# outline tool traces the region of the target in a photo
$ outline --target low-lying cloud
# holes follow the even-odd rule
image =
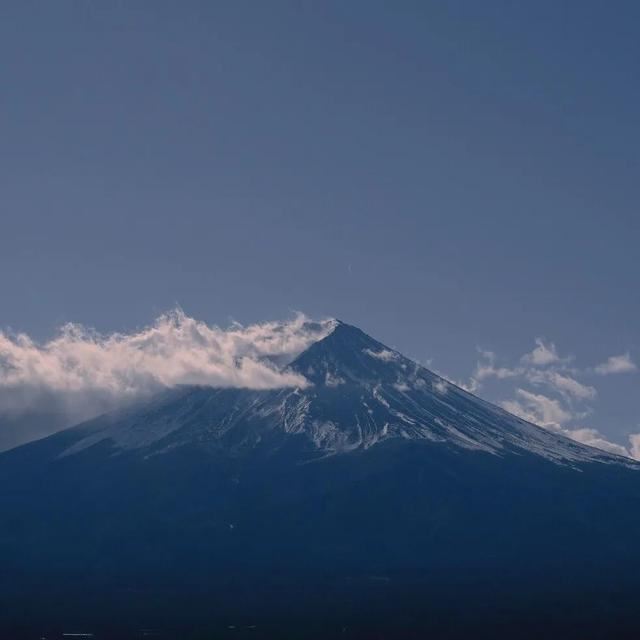
[[[46,434],[165,387],[185,384],[262,389],[307,386],[305,378],[281,367],[312,344],[327,335],[333,326],[332,320],[313,322],[300,313],[287,322],[273,322],[243,326],[237,323],[225,329],[193,319],[179,309],[159,317],[151,326],[138,331],[104,335],[76,324],[67,324],[49,341],[38,343],[25,334],[0,333],[0,449]],[[42,423],[42,414],[49,414],[49,428]],[[17,421],[21,426],[18,434],[13,426]],[[34,426],[29,430],[29,416]]]

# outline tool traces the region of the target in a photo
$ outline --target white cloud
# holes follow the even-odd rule
[[[44,343],[38,343],[25,334],[12,335],[0,331],[0,416],[37,410],[38,405],[49,406],[53,402],[59,411],[67,414],[69,423],[90,417],[139,395],[180,384],[196,384],[220,387],[243,387],[257,389],[303,386],[308,382],[300,375],[282,370],[281,366],[331,331],[334,321],[313,322],[301,314],[286,322],[274,322],[244,326],[236,324],[224,329],[192,319],[179,309],[158,318],[154,324],[139,331],[103,335],[75,324],[65,325],[54,338]]]
[[[571,377],[557,372],[551,372],[549,375],[549,382],[559,390],[581,400],[592,399],[596,397],[597,393],[596,389],[591,386],[583,384]]]
[[[474,373],[474,378],[479,381],[493,377],[499,379],[505,379],[515,377],[521,374],[520,369],[510,369],[506,367],[495,367],[491,365],[485,365],[479,364]]]
[[[622,445],[608,441],[606,438],[595,429],[591,428],[580,428],[576,429],[570,429],[564,430],[564,434],[576,441],[614,454],[630,457],[634,457],[628,449]]]
[[[499,404],[503,409],[516,416],[534,424],[538,424],[539,416],[529,409],[526,408],[522,403],[515,399],[501,401]]]
[[[469,393],[474,394],[478,392],[480,388],[479,382],[472,377],[468,383],[466,383],[463,381],[455,381],[446,377],[440,373],[437,375],[439,375],[449,382],[457,386],[465,391]]]
[[[529,353],[525,354],[521,359],[524,362],[539,366],[545,366],[554,363],[559,362],[561,359],[558,354],[555,345],[551,342],[547,344],[542,338],[536,338],[535,342],[537,346]]]
[[[397,359],[397,354],[391,350],[385,349],[376,352],[368,348],[366,348],[362,351],[371,357],[387,362]]]
[[[530,373],[528,377],[531,382],[538,383],[542,382],[561,393],[572,397],[579,400],[583,400],[594,399],[598,393],[594,387],[582,383],[565,373],[561,373],[557,371],[548,371]]]
[[[228,329],[222,329],[190,318],[180,310],[159,317],[153,325],[138,332],[103,336],[81,326],[70,324],[63,327],[55,338],[40,345],[23,333],[13,337],[0,332],[0,387],[36,386],[58,391],[81,391],[85,389],[100,389],[117,394],[136,393],[151,386],[172,386],[178,384],[198,384],[259,389],[306,385],[305,379],[296,374],[280,371],[270,362],[271,358],[293,357],[330,331],[331,322],[313,323],[301,314],[290,322],[257,324],[244,327],[237,323]]]
[[[629,437],[630,446],[629,450],[631,457],[637,460],[640,460],[640,432],[635,434],[631,434]]]
[[[446,395],[448,388],[448,383],[443,379],[440,378],[434,382],[432,386],[433,390],[437,393],[441,395]]]
[[[637,367],[628,353],[612,357],[597,367],[581,369],[567,366],[572,357],[561,358],[554,343],[536,337],[534,349],[520,358],[520,363],[514,366],[497,365],[498,358],[495,352],[479,349],[480,357],[467,385],[456,383],[464,389],[473,392],[477,392],[488,379],[514,382],[514,397],[498,403],[506,410],[528,421],[587,445],[640,460],[640,434],[632,434],[629,438],[629,447],[613,442],[594,428],[570,426],[590,415],[591,411],[584,403],[595,399],[598,395],[596,388],[579,380],[580,376],[595,372],[603,375],[636,371]],[[536,392],[526,388],[526,384],[535,386]],[[539,387],[544,387],[545,394],[537,392]]]
[[[471,377],[468,383],[451,378],[445,373],[434,367],[430,367],[430,370],[438,376],[443,379],[444,383],[453,385],[469,393],[474,393],[478,391],[481,386],[475,378]],[[441,384],[440,389],[435,389],[440,393],[444,387]],[[437,385],[441,383],[436,383]]]
[[[625,353],[617,356],[611,356],[606,361],[595,367],[595,372],[601,375],[608,375],[613,374],[628,373],[637,371],[637,366],[633,361],[629,353]]]
[[[574,418],[575,416],[563,407],[559,401],[542,394],[535,394],[519,387],[516,391],[517,399],[502,402],[501,405],[504,409],[527,420],[544,427],[559,427]]]
[[[471,393],[478,391],[481,388],[484,381],[491,378],[502,380],[519,376],[525,371],[521,368],[511,368],[500,366],[496,366],[496,356],[494,352],[478,348],[481,358],[477,363],[468,383],[460,382],[453,383]]]
[[[537,385],[544,384],[550,387],[555,391],[581,400],[594,398],[597,394],[596,388],[583,384],[569,375],[565,366],[556,364],[565,362],[558,356],[555,346],[551,342],[548,346],[540,339],[536,339],[537,347],[531,352],[522,357],[521,361],[527,365],[511,367],[496,365],[496,356],[494,352],[478,349],[483,359],[477,363],[471,378],[472,383],[479,389],[483,381],[492,378],[499,380],[505,380],[513,378],[524,378],[529,382]],[[556,365],[552,367],[548,365]]]
[[[573,415],[560,406],[556,400],[540,395],[531,393],[518,388],[517,393],[519,398],[505,401],[500,403],[503,408],[513,414],[541,427],[560,434],[577,442],[618,455],[640,460],[640,434],[633,434],[629,436],[629,447],[610,441],[596,429],[583,427],[577,428],[565,427],[565,423],[580,416]]]
[[[511,413],[527,421],[571,439],[582,444],[590,446],[618,455],[640,460],[640,433],[629,435],[629,447],[611,441],[596,429],[585,427],[568,427],[565,423],[584,417],[584,413],[572,413],[561,405],[559,401],[540,394],[535,394],[522,389],[516,389],[516,398],[501,402],[500,406]]]

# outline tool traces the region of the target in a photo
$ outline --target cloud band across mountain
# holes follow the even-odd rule
[[[0,431],[3,422],[14,421],[21,415],[41,416],[51,411],[68,424],[91,417],[142,395],[180,384],[197,384],[218,387],[237,387],[259,389],[304,386],[308,383],[301,375],[282,370],[282,366],[332,330],[333,321],[312,321],[300,313],[288,321],[247,325],[234,324],[225,329],[193,319],[179,309],[160,316],[151,326],[133,332],[103,335],[76,324],[65,325],[53,339],[40,344],[24,334],[0,333]],[[21,430],[19,441],[29,440],[29,420],[20,417]],[[34,430],[38,436],[46,433],[38,418]],[[4,447],[0,433],[0,449]]]

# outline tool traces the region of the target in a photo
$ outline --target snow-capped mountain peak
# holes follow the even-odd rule
[[[262,390],[185,387],[171,390],[135,407],[91,421],[66,433],[63,456],[79,453],[99,444],[111,446],[117,451],[137,450],[148,456],[187,446],[237,453],[266,446],[272,450],[295,442],[297,447],[312,456],[341,454],[395,440],[424,442],[437,446],[497,456],[530,454],[563,463],[598,462],[634,464],[620,457],[579,444],[527,422],[466,392],[350,325],[336,320],[330,333],[310,346],[289,365],[288,369],[304,376],[310,382],[307,386],[291,389]]]
[[[333,386],[347,382],[363,384],[372,383],[395,382],[399,373],[403,376],[406,371],[416,366],[409,360],[369,336],[359,329],[339,321],[335,321],[335,326],[332,332],[324,338],[314,343],[291,363],[290,368],[296,372],[301,374],[313,384]]]

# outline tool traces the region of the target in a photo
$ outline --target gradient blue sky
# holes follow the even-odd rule
[[[4,2],[0,8],[0,187],[0,324],[45,339],[63,322],[76,320],[104,331],[138,328],[177,303],[194,317],[220,324],[282,318],[299,309],[312,316],[336,316],[458,380],[468,380],[478,360],[477,346],[495,352],[496,363],[513,369],[539,336],[555,344],[560,357],[572,355],[572,376],[597,390],[597,397],[571,401],[571,426],[595,426],[617,441],[640,428],[639,374],[599,375],[591,369],[614,354],[640,360],[638,275],[640,114],[640,4],[632,2],[351,2]],[[488,376],[479,394],[497,401],[510,400],[526,383],[515,375],[499,380]],[[525,388],[552,397],[558,390],[538,385]]]

